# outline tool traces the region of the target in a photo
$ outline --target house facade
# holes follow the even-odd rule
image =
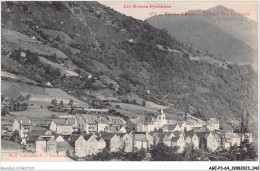
[[[123,142],[121,141],[120,137],[119,137],[114,133],[109,133],[105,132],[101,134],[101,136],[104,140],[106,142],[106,146],[109,150],[111,152],[117,152],[121,150],[123,146]]]
[[[126,133],[122,134],[117,135],[120,137],[120,138],[123,144],[122,150],[123,148],[124,152],[132,152],[133,148],[132,149],[133,143],[132,137],[128,134]]]
[[[159,144],[157,143],[163,142],[165,145],[170,146],[171,146],[171,139],[176,136],[174,134],[173,132],[158,132],[156,133],[155,133],[151,136],[153,136],[153,144]]]
[[[149,148],[149,141],[146,139],[145,134],[135,134],[137,135],[133,135],[133,137],[134,145],[133,145],[135,150],[139,150],[143,149],[148,150]]]
[[[106,147],[106,143],[103,138],[99,137],[100,138],[96,138],[98,142],[98,152],[102,152]]]
[[[75,148],[75,155],[81,157],[89,155],[93,155],[97,154],[99,150],[98,149],[98,142],[95,137],[94,135],[90,134],[86,135],[80,135],[75,141],[74,150]]]
[[[206,139],[207,141],[207,147],[210,151],[214,151],[218,149],[220,146],[221,148],[221,139],[218,135],[218,134],[211,132],[207,135]]]
[[[186,144],[185,142],[185,138],[183,134],[178,134],[180,135],[177,135],[171,139],[171,146],[174,147],[178,147],[178,151],[176,151],[180,153],[183,152],[184,149]]]
[[[149,133],[155,130],[156,130],[156,126],[153,122],[145,121],[139,121],[137,125],[136,126],[136,132],[145,132]]]
[[[162,131],[165,132],[182,132],[182,128],[178,125],[180,124],[175,123],[177,124],[168,124],[163,126]]]
[[[41,154],[57,154],[57,142],[54,140],[53,136],[42,136],[38,137],[35,143],[36,143],[36,153]]]
[[[64,135],[71,135],[73,132],[74,131],[73,126],[76,126],[76,120],[73,118],[67,118],[65,119],[53,119],[50,124],[49,129],[57,134]]]

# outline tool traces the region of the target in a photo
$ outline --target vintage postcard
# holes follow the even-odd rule
[[[63,162],[58,169],[110,169],[119,164],[121,169],[132,169],[138,165],[126,167],[120,164],[140,162],[140,169],[167,169],[248,170],[259,170],[258,157],[258,2],[254,1],[249,2],[185,1],[15,1],[1,1],[1,155],[2,169],[13,170],[34,170],[50,167],[41,163],[49,162]],[[25,166],[12,167],[11,162],[31,162]],[[160,168],[154,161],[171,161]],[[99,167],[91,165],[93,161],[98,162]],[[87,163],[89,167],[80,167]],[[107,167],[100,167],[107,163]]]

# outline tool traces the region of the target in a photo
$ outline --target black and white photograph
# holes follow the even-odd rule
[[[60,162],[73,165],[97,162],[96,166],[103,163],[126,163],[136,162],[148,165],[160,161],[178,163],[191,170],[196,168],[185,164],[194,162],[200,165],[211,163],[207,170],[259,170],[258,157],[258,2],[235,1],[229,2],[217,1],[56,1],[1,1],[1,162],[8,163],[1,168],[10,170],[10,162]],[[35,170],[43,168],[25,168],[21,166],[20,170]],[[221,163],[221,168],[214,168],[214,162]],[[236,161],[236,165],[229,166],[228,162]],[[241,165],[249,161],[256,165]],[[234,168],[240,165],[246,168]],[[174,163],[169,169],[174,170]],[[85,167],[77,169],[89,169]]]

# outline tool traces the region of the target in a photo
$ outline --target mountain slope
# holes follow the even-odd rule
[[[257,115],[257,73],[249,66],[241,66],[212,58],[208,53],[181,42],[171,36],[164,30],[158,29],[145,22],[128,17],[98,3],[93,2],[5,2],[2,5],[2,29],[9,30],[37,40],[40,49],[46,46],[56,49],[52,54],[48,54],[44,51],[38,52],[23,43],[8,43],[2,44],[3,48],[2,59],[6,62],[2,64],[2,69],[11,73],[25,76],[38,82],[41,86],[48,81],[54,86],[86,102],[94,107],[100,98],[92,92],[111,92],[111,95],[121,100],[130,94],[134,94],[143,99],[178,108],[183,110],[190,106],[196,115],[204,118],[217,117],[224,121],[233,117],[240,118],[245,108],[249,108],[251,115]],[[79,75],[70,75],[64,76],[64,67]],[[10,38],[2,35],[2,42],[9,42]],[[58,56],[55,51],[60,51],[65,57]],[[21,57],[21,52],[26,52],[26,57]],[[56,63],[56,65],[47,63],[48,60]],[[167,111],[172,114],[171,108]],[[53,67],[58,65],[62,67]]]
[[[216,6],[218,7],[211,8],[207,10],[196,10],[188,11],[188,13],[192,13],[196,15],[191,17],[183,16],[170,16],[165,15],[155,16],[147,19],[146,21],[152,25],[159,28],[163,28],[169,31],[169,33],[180,40],[188,43],[192,43],[196,47],[202,49],[207,50],[215,56],[221,58],[234,62],[256,64],[257,62],[257,23],[243,16],[223,16],[222,13],[232,14],[236,13],[233,9],[228,9],[222,6]],[[213,16],[203,16],[203,13],[214,13],[219,15]]]

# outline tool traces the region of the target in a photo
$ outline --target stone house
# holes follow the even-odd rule
[[[191,130],[194,132],[208,132],[208,129],[205,127],[195,127]]]
[[[137,123],[136,128],[135,127],[136,132],[145,132],[149,133],[155,130],[156,130],[156,125],[154,123],[154,119],[151,117],[146,117],[145,120],[141,120]]]
[[[37,151],[36,150],[36,140],[39,139],[37,138],[41,136],[54,137],[51,132],[51,131],[47,129],[43,129],[39,130],[40,129],[36,130],[31,130],[31,131],[26,138],[24,138],[25,140],[24,145],[26,145],[26,150],[33,152]]]
[[[165,132],[181,132],[182,130],[182,128],[178,125],[180,124],[175,123],[177,124],[168,124],[163,126],[162,131]]]
[[[72,152],[73,152],[74,148],[70,145],[68,141],[60,141],[62,142],[57,142],[57,154],[60,155],[66,155],[67,153],[67,151]]]
[[[46,142],[43,138],[39,137],[38,137],[36,141],[36,147],[35,152],[41,154],[45,154],[47,151],[47,146]]]
[[[37,140],[39,136],[35,135],[37,136],[29,136],[26,143],[26,150],[31,152],[35,152],[36,150],[36,140]]]
[[[139,149],[138,150],[142,149],[142,148],[146,150],[150,149],[150,148],[153,144],[154,140],[153,142],[153,136],[149,135],[151,134],[145,133],[131,133],[130,136],[131,136],[133,140],[133,144],[134,144],[133,146],[135,150]]]
[[[224,137],[226,142],[229,143],[230,143],[231,146],[240,146],[241,142],[241,138],[237,133],[227,132],[225,133],[225,137]]]
[[[68,118],[64,119],[53,119],[50,124],[49,129],[57,134],[64,135],[71,135],[73,132],[74,131],[73,126],[75,126],[77,123],[75,119],[73,118]]]
[[[132,138],[129,134],[125,133],[120,133],[122,134],[117,134],[119,138],[120,137],[121,140],[123,144],[122,150],[123,148],[124,152],[132,152],[133,148],[132,150],[133,142]]]
[[[120,136],[119,138],[116,134],[112,133],[109,133],[105,132],[101,134],[101,136],[104,140],[106,143],[106,148],[108,148],[110,152],[116,152],[120,151],[123,147],[123,143],[120,138]]]
[[[197,127],[198,128],[199,128],[203,127],[202,123],[199,122],[193,119],[188,119],[185,121],[186,127],[186,131],[190,131]]]
[[[117,131],[119,132],[126,133],[127,131],[125,126],[123,126]]]
[[[188,131],[187,128],[188,130],[187,125],[185,121],[178,121],[177,123],[180,128],[181,133],[182,132],[184,132]],[[177,131],[177,130],[176,129],[176,131]]]
[[[46,140],[47,148],[47,154],[56,154],[57,152],[57,143],[54,139],[53,137],[48,137],[44,138]]]
[[[74,148],[70,145],[68,141],[66,141],[62,135],[54,135],[54,139],[57,143],[57,154],[62,155],[66,155],[67,153],[67,151],[72,152],[73,152]]]
[[[57,154],[57,143],[52,136],[41,136],[37,138],[36,143],[36,153],[43,154]]]
[[[133,146],[135,150],[139,150],[143,149],[148,150],[149,148],[149,141],[146,139],[145,134],[134,134],[133,137],[134,144]]]
[[[15,131],[16,129],[19,133],[19,136],[22,138],[26,137],[24,138],[26,138],[31,131],[31,125],[32,127],[31,120],[29,118],[25,117],[16,117],[13,122],[12,130]]]
[[[97,129],[97,133],[104,131],[105,131],[105,129],[109,126],[109,122],[103,117],[97,117],[95,118]]]
[[[200,140],[198,136],[195,134],[194,134],[190,136],[191,138],[193,149],[198,150],[199,150],[199,144]]]
[[[190,143],[192,148],[196,150],[199,150],[199,144],[200,140],[198,136],[192,131],[189,131],[184,134],[186,145],[188,142],[188,144]]]
[[[125,122],[128,122],[126,123],[128,128],[130,129],[128,130],[136,130],[136,125],[140,122],[138,121],[142,121],[138,118],[140,117],[133,117],[135,118],[131,118]]]
[[[243,133],[235,133],[240,137],[240,141],[243,142],[245,139],[245,134]]]
[[[76,155],[80,157],[81,157],[89,155],[94,155],[98,153],[98,143],[94,135],[92,134],[83,135],[79,135],[75,134],[77,135],[72,135],[71,140],[71,144],[75,145],[74,146],[75,154]]]
[[[98,142],[98,152],[102,152],[104,148],[105,150],[106,146],[106,143],[102,137],[97,137],[99,138],[96,138]]]
[[[86,149],[86,154],[89,155],[94,155],[98,153],[98,143],[94,135],[92,134],[87,134],[89,135],[84,135],[84,139],[85,139],[87,144]]]
[[[192,145],[192,141],[191,137],[186,134],[184,134],[185,142],[185,146],[191,146]]]
[[[186,144],[185,143],[185,138],[183,134],[181,133],[176,134],[175,132],[175,138],[174,136],[171,140],[171,146],[174,147],[178,147],[178,151],[179,153],[183,152],[184,149]]]
[[[126,125],[126,121],[121,117],[115,116],[107,116],[106,118],[109,123],[109,126],[113,126],[117,128],[118,131],[121,127]]]
[[[253,138],[252,133],[245,133],[245,140],[249,141],[248,142],[248,143],[252,143],[253,142]]]
[[[206,139],[207,141],[207,149],[209,149],[211,151],[216,151],[220,146],[221,148],[221,139],[218,135],[217,133],[211,132],[207,135]]]
[[[174,134],[173,132],[157,132],[152,134],[153,138],[153,144],[157,144],[161,142],[163,142],[165,145],[170,146],[171,146],[171,139],[176,136]]]
[[[77,119],[78,125],[80,127],[81,131],[86,133],[87,134],[94,133],[98,132],[98,125],[96,121],[97,117],[95,115],[85,114],[77,114],[75,115]],[[103,124],[101,122],[100,124],[100,130],[102,130],[102,128]]]

